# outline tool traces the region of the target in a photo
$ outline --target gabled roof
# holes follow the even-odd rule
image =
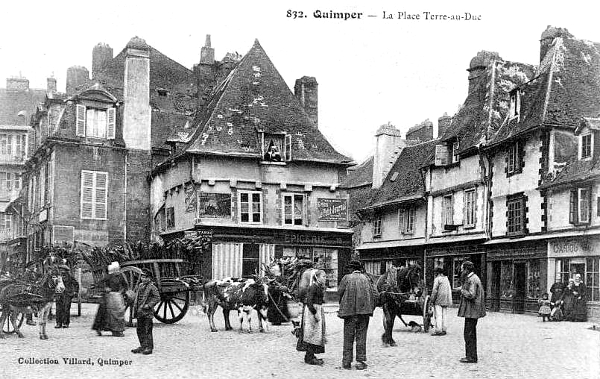
[[[0,126],[17,125],[28,125],[30,116],[35,113],[37,105],[45,100],[46,94],[46,90],[37,89],[19,90],[9,90],[1,87],[0,92]],[[22,116],[18,116],[21,112]]]
[[[374,156],[370,156],[369,158],[359,165],[353,167],[348,169],[348,175],[344,181],[340,184],[340,188],[352,189],[357,187],[370,186],[372,185],[373,177],[373,170]]]
[[[352,160],[337,152],[329,143],[312,122],[275,67],[259,43],[255,41],[254,45],[223,82],[215,88],[204,114],[200,115],[196,121],[197,133],[185,151],[192,153],[217,154],[232,154],[260,158],[261,154],[261,145],[258,132],[273,133],[285,133],[292,136],[292,160],[319,161],[340,164],[349,164]]]
[[[528,81],[533,76],[534,66],[502,60],[496,53],[481,52],[472,60],[470,70],[473,76],[469,93],[461,109],[453,116],[451,124],[441,138],[442,142],[457,139],[459,143],[459,154],[474,147],[485,143],[487,138],[500,128],[500,126],[508,114],[510,98],[509,93],[512,89]],[[472,73],[478,69],[480,73]]]
[[[553,180],[546,182],[540,186],[540,189],[544,189],[575,185],[588,180],[596,179],[600,177],[600,157],[597,156],[590,160],[583,160],[573,159],[559,172]]]
[[[424,182],[421,176],[420,168],[431,164],[434,158],[435,146],[440,141],[436,139],[425,142],[415,145],[405,147],[390,170],[381,187],[372,190],[367,194],[368,199],[364,208],[377,208],[387,204],[418,200],[423,198],[425,191]]]
[[[511,138],[539,127],[545,126],[566,128],[574,130],[580,124],[582,117],[598,117],[600,113],[600,44],[587,41],[574,39],[569,33],[555,38],[541,63],[537,74],[535,78],[521,87],[521,114],[518,119],[506,120],[492,140],[490,144],[498,144]]]

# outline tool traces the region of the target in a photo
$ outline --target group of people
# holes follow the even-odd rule
[[[352,363],[355,357],[357,370],[365,370],[367,366],[366,342],[369,322],[377,303],[379,294],[371,277],[365,273],[360,261],[350,261],[347,268],[350,272],[343,277],[338,287],[339,303],[338,317],[344,319],[342,369],[352,369]],[[297,351],[305,351],[305,363],[312,365],[323,365],[323,360],[316,357],[316,354],[325,353],[326,329],[322,305],[325,286],[325,273],[321,270],[314,270],[306,296],[302,300],[304,304],[300,329],[298,334]],[[486,315],[483,284],[474,271],[474,263],[467,261],[462,264],[461,281],[461,298],[457,316],[465,318],[464,327],[465,356],[459,360],[464,363],[474,363],[478,362],[477,347],[477,334],[476,330],[478,319]],[[447,307],[452,304],[450,283],[442,268],[437,268],[431,299],[434,306],[435,328],[432,336],[446,335]]]
[[[568,284],[558,283],[553,284],[550,290],[551,294],[550,299],[547,293],[543,294],[542,298],[538,300],[539,308],[538,314],[542,317],[542,321],[560,321],[565,320],[579,322],[587,321],[587,308],[586,301],[587,290],[585,285],[582,281],[580,274],[576,274],[568,280]]]
[[[109,267],[109,273],[99,284],[104,290],[104,294],[100,302],[92,327],[96,332],[98,336],[102,336],[102,331],[109,331],[114,337],[123,337],[125,328],[125,315],[126,303],[132,304],[133,317],[137,319],[137,326],[136,330],[140,346],[130,351],[136,354],[140,353],[146,355],[152,354],[154,347],[153,330],[154,307],[161,299],[157,288],[152,281],[152,272],[147,269],[142,269],[141,280],[136,292],[127,289],[127,284],[121,274],[118,264],[114,262]]]

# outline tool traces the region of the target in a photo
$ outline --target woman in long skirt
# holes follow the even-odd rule
[[[325,336],[326,330],[323,306],[323,302],[326,279],[326,273],[322,270],[315,270],[311,279],[312,284],[309,287],[302,315],[301,329],[297,345],[297,351],[305,351],[305,363],[312,365],[321,365],[324,363],[322,359],[317,358],[315,354],[325,353]]]

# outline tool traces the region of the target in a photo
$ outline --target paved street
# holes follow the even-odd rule
[[[323,355],[326,364],[322,367],[309,366],[303,363],[303,353],[296,352],[290,325],[271,327],[267,333],[223,332],[222,312],[218,311],[215,320],[221,331],[210,333],[206,316],[192,309],[182,321],[173,325],[154,324],[155,354],[148,356],[134,355],[129,351],[138,345],[134,328],[127,328],[125,338],[97,337],[90,328],[97,305],[84,304],[82,316],[74,318],[70,329],[53,329],[54,323],[49,324],[49,341],[40,341],[35,327],[24,325],[22,329],[27,338],[19,340],[14,334],[0,341],[0,378],[52,378],[77,377],[92,378],[101,377],[124,378],[142,377],[153,378],[350,378],[538,378],[597,378],[600,371],[600,332],[588,329],[593,323],[543,323],[539,317],[491,313],[479,322],[479,363],[470,365],[457,362],[464,354],[462,334],[462,319],[456,317],[456,309],[451,309],[448,336],[432,337],[424,333],[413,333],[398,324],[393,333],[399,347],[383,348],[380,343],[382,313],[379,308],[371,321],[368,344],[368,371],[340,370],[342,343],[342,321],[336,317],[335,307],[328,307],[327,321],[329,342]],[[26,360],[50,358],[58,364],[38,364],[19,363],[21,358]],[[63,362],[63,358],[90,359],[93,364],[68,365]],[[100,365],[99,360],[113,360],[112,364]],[[232,312],[232,325],[238,326],[237,320]],[[118,367],[119,361],[127,362]]]

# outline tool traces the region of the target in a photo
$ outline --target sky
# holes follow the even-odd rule
[[[296,79],[305,76],[315,76],[319,84],[319,129],[336,149],[360,163],[373,154],[376,131],[380,125],[390,122],[404,134],[411,127],[427,119],[432,120],[437,131],[437,119],[445,113],[453,115],[467,96],[469,61],[481,50],[498,52],[503,59],[539,65],[539,38],[548,25],[566,28],[577,38],[600,42],[597,6],[591,1],[548,1],[532,2],[509,0],[498,2],[468,1],[387,1],[339,1],[250,1],[234,0],[204,3],[196,0],[145,1],[131,0],[91,2],[64,0],[43,1],[21,0],[0,3],[0,87],[5,87],[5,78],[19,76],[29,78],[31,88],[46,88],[46,77],[55,76],[60,91],[64,91],[67,67],[82,65],[91,71],[92,49],[98,42],[108,43],[117,55],[132,37],[140,36],[150,45],[188,68],[198,63],[206,35],[210,33],[216,59],[220,60],[228,52],[247,53],[257,38],[291,90]],[[363,13],[359,18],[345,20],[315,17],[316,10],[326,15],[332,12]],[[470,16],[468,20],[432,20],[435,14]],[[394,19],[383,19],[384,12]]]

